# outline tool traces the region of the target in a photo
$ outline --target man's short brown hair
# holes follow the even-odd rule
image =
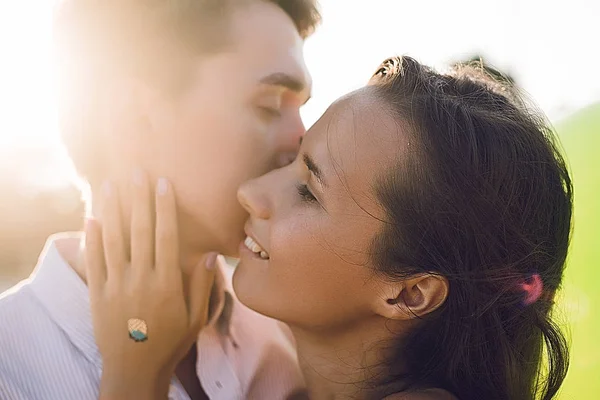
[[[166,90],[182,87],[186,84],[185,59],[191,55],[219,52],[228,43],[227,24],[232,10],[254,2],[263,1],[277,5],[291,18],[303,39],[309,36],[320,22],[320,14],[315,0],[62,0],[57,9],[54,30],[61,80],[61,129],[63,140],[76,167],[84,177],[89,178],[84,164],[89,163],[88,156],[82,148],[94,147],[92,130],[99,118],[96,103],[113,77],[125,75],[147,80]]]
[[[217,51],[227,40],[225,26],[232,9],[252,2],[261,1],[275,4],[283,10],[292,20],[303,38],[309,37],[320,21],[320,14],[315,0],[61,0],[55,20],[55,37],[61,56],[68,58],[71,63],[77,61],[107,72],[114,69],[135,68],[137,73],[143,72],[143,68],[136,64],[143,63],[147,66],[155,64],[165,56],[172,56],[178,51],[185,50],[194,52]]]

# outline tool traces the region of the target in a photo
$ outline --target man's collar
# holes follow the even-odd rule
[[[230,329],[233,303],[233,298],[231,294],[234,290],[231,286],[232,279],[231,278],[232,269],[224,257],[219,256],[217,260],[216,272],[215,276],[209,304],[209,310],[207,326],[215,325],[219,333],[223,336],[229,336],[231,333]]]
[[[67,235],[61,234],[49,238],[44,249],[41,254],[35,270],[32,275],[30,285],[32,291],[57,325],[63,330],[70,340],[82,353],[91,362],[101,369],[101,357],[95,342],[91,316],[88,287],[65,260],[56,247],[57,241],[73,241],[78,243],[82,238],[77,235]]]

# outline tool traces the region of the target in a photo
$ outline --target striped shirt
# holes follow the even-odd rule
[[[76,238],[50,238],[31,277],[0,296],[0,400],[94,400],[98,398],[102,366],[101,357],[94,340],[87,286],[58,252],[55,243],[62,240],[80,240]],[[204,390],[210,399],[287,399],[304,387],[292,341],[288,333],[275,321],[260,315],[243,306],[232,293],[230,269],[220,264],[217,282],[217,306],[206,328],[200,333],[197,343],[197,374]],[[189,396],[174,377],[169,395],[170,400],[189,400]]]

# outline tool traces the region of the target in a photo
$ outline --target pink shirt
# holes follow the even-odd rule
[[[78,238],[60,236],[49,240],[31,277],[0,296],[0,396],[2,400],[97,400],[102,367],[101,358],[94,340],[87,287],[58,251],[55,243],[62,241],[78,241]],[[251,311],[240,303],[233,294],[231,286],[232,269],[220,260],[209,323],[199,336],[197,344],[198,358],[196,371],[204,390],[210,399],[232,400],[237,399],[276,400],[288,398],[302,389],[304,385],[291,335],[280,323]],[[177,380],[173,379],[169,396],[170,400],[189,400],[189,396]]]
[[[211,399],[285,399],[305,388],[299,367],[292,335],[285,325],[252,311],[239,302],[233,292],[231,282],[233,270],[220,256],[217,280],[217,305],[207,327],[201,332],[198,342],[198,354],[197,371],[204,390]]]

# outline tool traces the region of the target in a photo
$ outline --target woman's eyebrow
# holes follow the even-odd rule
[[[324,179],[322,171],[314,161],[308,154],[304,154],[303,156],[303,160],[308,169],[316,178],[322,186],[326,187],[328,186]]]

